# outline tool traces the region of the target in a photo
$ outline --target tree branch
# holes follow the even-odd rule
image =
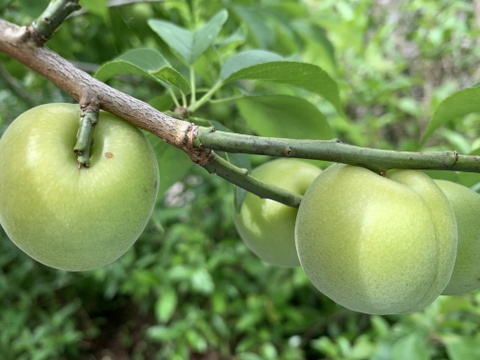
[[[480,156],[470,155],[461,155],[454,151],[416,152],[384,150],[359,147],[341,143],[339,140],[304,140],[281,138],[273,138],[253,136],[221,131],[212,131],[212,128],[200,127],[194,145],[201,146],[214,150],[229,152],[258,154],[274,156],[314,159],[344,163],[368,168],[379,173],[395,168],[404,169],[451,170],[469,172],[480,172]]]
[[[30,40],[32,36],[26,27],[21,27],[0,19],[0,51],[15,59],[46,78],[72,96],[82,106],[87,106],[91,103],[98,103],[100,108],[118,116],[159,137],[168,143],[186,152],[194,162],[203,165],[209,161],[211,155],[209,149],[193,149],[193,139],[197,130],[195,126],[189,122],[176,119],[160,112],[151,106],[144,102],[110,87],[75,67],[69,62],[44,46],[37,46],[35,42]]]

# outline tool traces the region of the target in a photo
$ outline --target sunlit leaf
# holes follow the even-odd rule
[[[195,32],[191,31],[167,21],[163,20],[153,19],[148,21],[149,26],[167,43],[169,47],[177,53],[187,64],[191,65],[215,42],[222,27],[228,17],[227,10],[223,10],[218,13],[202,28]]]
[[[337,110],[341,114],[343,115],[337,83],[323,70],[318,66],[306,63],[290,61],[285,60],[277,54],[260,50],[251,50],[239,54],[226,61],[221,71],[220,77],[224,83],[242,79],[255,80],[260,80],[285,84],[290,85],[304,89],[321,96],[331,103]]]
[[[165,66],[170,66],[169,62],[164,58],[162,54],[157,51],[152,49],[141,48],[128,51],[115,59],[102,65],[95,74],[96,78],[102,81],[105,81],[116,76],[126,74],[138,74],[153,78],[150,74],[151,71],[156,71]]]

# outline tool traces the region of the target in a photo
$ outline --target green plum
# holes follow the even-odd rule
[[[235,213],[234,222],[241,237],[248,247],[261,259],[269,264],[281,267],[293,267],[300,266],[295,246],[294,231],[296,215],[298,210],[270,199],[263,199],[252,193],[247,193],[241,207],[240,213]],[[253,170],[251,175],[264,182],[279,187],[297,194],[302,195],[321,171],[321,169],[305,161],[293,159],[277,159],[263,164]]]
[[[76,155],[73,151],[79,126],[80,109],[76,104],[48,104],[36,107],[20,115],[7,129],[0,141],[0,222],[8,237],[22,250],[36,260],[51,267],[73,271],[89,270],[103,266],[117,259],[132,246],[144,229],[153,209],[159,184],[159,173],[155,155],[149,142],[140,130],[126,121],[104,112],[100,113],[99,122],[95,129],[90,168],[78,168]]]
[[[445,194],[452,207],[456,217],[458,229],[458,237],[457,256],[451,278],[447,286],[442,293],[445,295],[454,295],[466,293],[476,289],[480,288],[480,229],[479,225],[480,213],[480,194],[462,185],[450,181],[442,180],[434,180]]]
[[[306,191],[297,216],[295,235],[299,259],[307,276],[316,288],[342,306],[355,311],[372,314],[397,314],[418,311],[433,302],[442,292],[450,280],[456,255],[457,241],[457,229],[454,213],[445,196],[435,182],[422,172],[410,170],[390,170],[383,176],[364,168],[340,164],[329,167],[320,174]]]

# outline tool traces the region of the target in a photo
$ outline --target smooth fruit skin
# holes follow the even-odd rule
[[[73,152],[79,123],[80,110],[78,105],[68,104],[49,104],[34,108],[20,115],[7,129],[0,141],[0,222],[10,239],[23,251],[41,263],[55,268],[73,271],[89,270],[103,266],[117,259],[129,249],[143,231],[152,212],[159,184],[158,165],[151,145],[140,130],[127,122],[112,115],[102,112],[94,133],[94,140],[90,167],[78,169],[76,156]]]
[[[340,305],[355,311],[372,314],[394,314],[418,311],[434,301],[445,288],[450,278],[455,260],[457,241],[457,232],[454,214],[445,196],[432,180],[422,172],[410,170],[392,170],[381,176],[365,168],[336,164],[323,171],[307,190],[298,212],[295,235],[299,259],[306,274],[315,287]]]
[[[269,264],[281,267],[293,267],[300,266],[295,246],[294,233],[295,221],[298,210],[270,199],[263,199],[251,193],[247,193],[241,207],[240,213],[235,212],[234,222],[239,235],[249,248],[261,259]],[[252,171],[251,175],[262,181],[303,196],[308,187],[321,171],[318,167],[304,161],[292,159],[278,159],[263,164]]]
[[[469,188],[456,183],[444,180],[434,180],[444,193],[449,201],[452,207],[456,217],[458,230],[458,236],[457,257],[450,281],[442,294],[447,295],[454,295],[466,293],[476,289],[480,288],[480,228],[479,224],[480,218],[480,195]]]

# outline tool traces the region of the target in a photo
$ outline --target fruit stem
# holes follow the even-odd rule
[[[293,207],[298,207],[302,200],[302,196],[263,182],[249,175],[248,170],[244,168],[239,168],[218,155],[213,153],[212,161],[202,166],[211,173],[215,174],[236,185],[248,191],[253,193],[262,198],[268,198],[286,205]]]
[[[77,136],[77,141],[75,145],[73,150],[77,155],[77,160],[78,168],[90,166],[90,154],[91,146],[93,142],[93,135],[94,127],[98,122],[98,112],[91,111],[87,112],[82,112],[80,119],[80,125],[79,130]]]
[[[37,38],[37,42],[40,46],[47,41],[52,36],[54,32],[61,24],[65,19],[68,16],[73,12],[78,10],[82,7],[78,4],[78,0],[51,0],[47,7],[39,17],[31,23],[31,27],[36,32]]]

